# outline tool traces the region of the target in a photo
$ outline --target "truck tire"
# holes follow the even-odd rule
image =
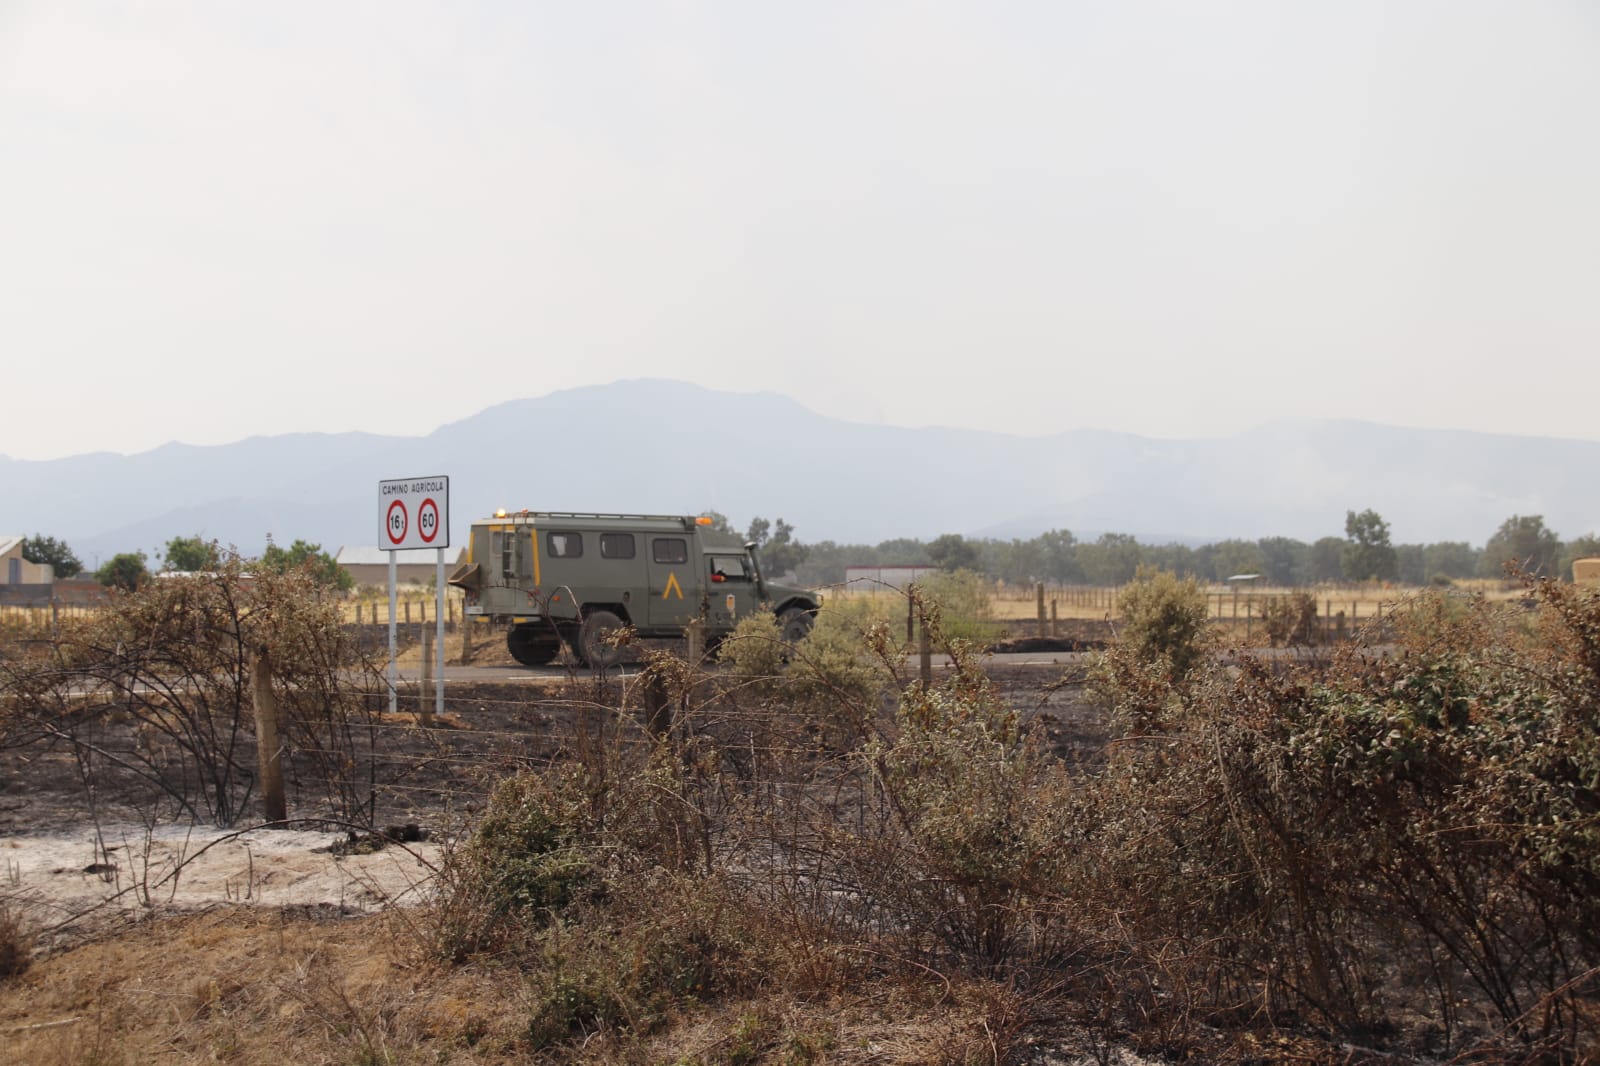
[[[608,637],[616,631],[625,628],[625,623],[613,612],[601,609],[588,612],[579,628],[576,650],[579,658],[583,665],[593,668],[605,668],[616,664],[622,657],[621,648]]]
[[[507,648],[512,657],[521,665],[535,667],[550,665],[558,656],[561,649],[560,637],[551,626],[532,623],[523,623],[512,626],[507,634]]]
[[[797,644],[809,634],[814,621],[813,613],[799,606],[792,606],[782,611],[778,617],[782,640],[791,646]]]

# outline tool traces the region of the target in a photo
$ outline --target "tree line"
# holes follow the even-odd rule
[[[260,556],[243,560],[250,568],[280,573],[301,568],[307,568],[318,584],[346,592],[354,587],[353,577],[320,545],[296,539],[287,549],[274,543],[270,540]],[[158,559],[158,569],[169,572],[202,573],[222,569],[227,553],[218,543],[196,536],[170,538]],[[55,537],[36,534],[23,540],[22,555],[30,563],[51,565],[57,579],[70,579],[84,573],[84,565],[66,542]],[[102,586],[132,591],[151,578],[150,556],[142,551],[117,553],[95,570],[92,575]]]
[[[1600,555],[1600,538],[1594,532],[1565,541],[1537,515],[1511,515],[1478,547],[1464,541],[1393,544],[1389,523],[1373,509],[1347,512],[1344,536],[1330,535],[1311,542],[1283,536],[1223,540],[1201,545],[1145,543],[1126,533],[1105,533],[1092,540],[1080,540],[1069,530],[1055,529],[1027,539],[972,538],[950,532],[927,541],[901,537],[874,544],[797,540],[793,527],[780,518],[774,524],[757,517],[746,535],[761,548],[764,567],[774,576],[791,571],[805,585],[842,583],[848,566],[934,565],[946,570],[970,570],[1007,583],[1028,584],[1036,582],[1114,586],[1129,583],[1141,567],[1150,567],[1206,582],[1222,582],[1233,576],[1255,574],[1266,585],[1289,587],[1348,581],[1390,581],[1407,585],[1442,584],[1472,577],[1501,577],[1510,563],[1533,575],[1570,579],[1574,559]],[[726,518],[713,512],[714,521],[727,531],[736,532]]]
[[[794,526],[781,518],[755,517],[741,535],[757,546],[769,577],[792,573],[802,584],[820,586],[844,582],[848,566],[934,565],[946,570],[967,570],[1013,584],[1051,583],[1114,586],[1128,583],[1145,566],[1206,582],[1223,582],[1233,576],[1255,574],[1266,585],[1291,587],[1347,581],[1389,581],[1409,585],[1442,584],[1473,577],[1500,577],[1510,563],[1533,575],[1570,579],[1573,560],[1600,555],[1600,537],[1593,532],[1565,541],[1537,515],[1510,515],[1479,548],[1465,541],[1393,544],[1389,523],[1373,509],[1347,512],[1344,536],[1327,536],[1311,542],[1281,536],[1223,540],[1201,545],[1145,543],[1126,533],[1105,533],[1092,540],[1080,540],[1069,530],[1055,529],[1028,539],[973,538],[949,532],[927,541],[902,536],[873,544],[799,540]],[[320,545],[297,539],[287,549],[269,542],[261,556],[248,562],[276,571],[308,565],[322,585],[348,592],[354,580]],[[193,536],[171,538],[159,558],[159,570],[194,572],[216,570],[222,552],[216,542]],[[70,578],[84,571],[82,563],[63,540],[38,534],[23,540],[24,559],[53,565],[57,578]],[[95,578],[108,587],[135,588],[151,575],[150,558],[144,551],[117,554],[95,571]],[[725,515],[709,510],[714,528],[737,536],[740,532]]]

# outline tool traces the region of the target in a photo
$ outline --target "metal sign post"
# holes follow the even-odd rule
[[[444,704],[444,549],[449,548],[449,477],[441,475],[380,481],[378,494],[380,529],[380,546],[389,553],[389,659],[388,664],[389,712],[396,713],[398,701],[397,629],[397,551],[434,547],[436,566],[435,713],[442,716]]]
[[[387,678],[389,694],[388,709],[391,715],[397,711],[397,694],[398,678],[397,655],[397,566],[395,553],[391,549],[388,553],[388,649]]]
[[[445,570],[444,547],[436,548],[436,625],[434,645],[436,660],[434,673],[435,677],[435,718],[442,718],[444,711],[445,614]]]

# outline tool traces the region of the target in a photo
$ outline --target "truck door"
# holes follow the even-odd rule
[[[676,534],[649,534],[648,570],[649,605],[646,615],[650,627],[666,627],[681,626],[698,616],[702,583],[696,566],[690,562],[690,537]]]
[[[753,569],[747,556],[741,552],[724,550],[719,552],[707,552],[704,558],[705,578],[709,584],[708,621],[714,629],[731,630],[739,620],[752,614],[757,608]]]

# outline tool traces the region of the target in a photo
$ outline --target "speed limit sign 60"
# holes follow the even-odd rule
[[[418,532],[422,539],[430,545],[435,544],[435,539],[439,531],[439,510],[434,498],[430,497],[423,500],[417,511],[417,518]]]

